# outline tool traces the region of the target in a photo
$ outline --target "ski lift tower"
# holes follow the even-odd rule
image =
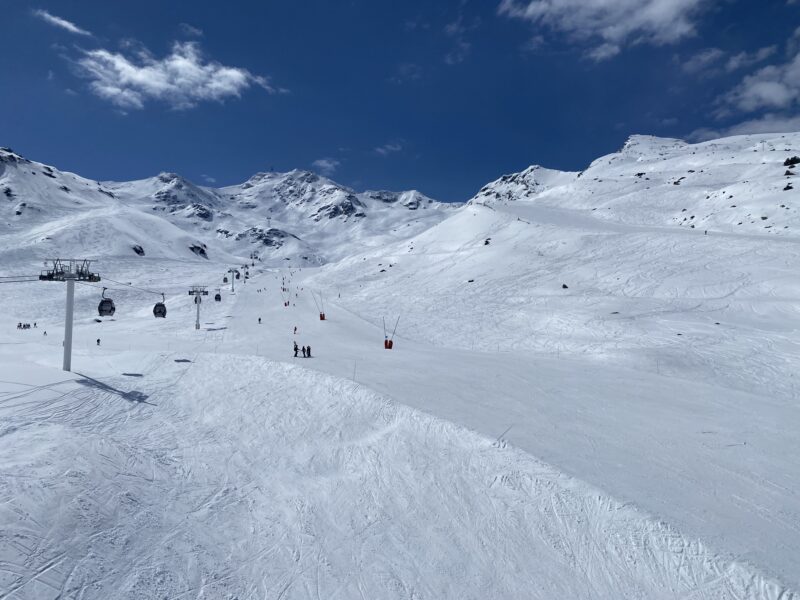
[[[188,291],[189,295],[194,296],[194,301],[196,305],[196,320],[195,329],[198,330],[200,329],[200,307],[202,300],[202,296],[207,296],[208,292],[205,286],[194,286]]]
[[[39,275],[39,281],[55,281],[67,283],[66,296],[65,327],[63,345],[63,362],[62,367],[64,371],[71,371],[71,363],[74,305],[74,286],[76,281],[89,282],[98,282],[102,279],[98,274],[91,271],[91,260],[81,259],[65,259],[55,258],[53,259],[46,259],[44,264],[46,268]]]

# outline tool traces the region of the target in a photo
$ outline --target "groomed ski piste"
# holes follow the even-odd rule
[[[0,285],[8,323],[0,329],[0,598],[526,598],[796,599],[800,578],[800,410],[797,394],[800,238],[794,234],[793,191],[734,192],[747,212],[780,220],[782,233],[738,229],[709,207],[702,214],[694,207],[716,184],[704,182],[675,200],[677,172],[711,170],[711,151],[741,160],[736,177],[765,184],[782,163],[797,134],[774,153],[751,153],[761,136],[665,149],[665,140],[637,139],[620,153],[597,161],[581,176],[533,170],[488,186],[473,201],[402,239],[353,245],[349,254],[320,266],[280,267],[285,258],[256,260],[232,292],[222,275],[251,261],[209,244],[208,258],[101,254],[117,242],[125,221],[116,213],[91,227],[92,252],[103,282],[77,286],[73,373],[61,371],[65,284],[51,281]],[[1,275],[37,273],[54,248],[35,246],[47,224],[31,235],[22,224],[4,234]],[[86,221],[58,215],[68,240],[87,240]],[[622,194],[645,172],[665,180],[639,196]],[[102,285],[118,306],[111,319],[96,316]],[[684,208],[707,219],[702,231],[672,220]],[[207,284],[198,331],[189,287]],[[153,319],[154,291],[166,293],[167,319]],[[169,226],[151,231],[160,248],[175,242]],[[384,321],[391,331],[399,316],[393,349],[384,350]],[[312,358],[293,357],[293,342],[312,347]],[[72,242],[60,254],[80,256],[82,242]],[[726,166],[719,185],[735,185]],[[17,322],[36,322],[36,329],[16,330]]]

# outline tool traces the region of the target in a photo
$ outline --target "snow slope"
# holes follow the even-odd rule
[[[357,383],[257,357],[225,354],[228,350],[251,351],[246,343],[277,343],[282,335],[258,335],[247,311],[265,306],[252,281],[245,287],[243,310],[211,304],[208,326],[198,333],[185,327],[189,304],[139,347],[172,345],[173,351],[127,351],[123,348],[154,327],[132,317],[103,323],[103,347],[79,346],[74,375],[61,373],[44,362],[38,341],[17,343],[12,357],[4,350],[0,394],[2,474],[0,485],[2,591],[9,598],[102,597],[459,598],[793,598],[792,592],[740,563],[722,559],[706,546],[523,453],[459,427],[396,404]],[[308,336],[316,322],[300,317],[295,307],[284,312]],[[334,338],[313,335],[323,353]],[[97,334],[86,326],[79,327],[79,340]]]
[[[787,159],[800,155],[800,136],[796,134],[736,136],[692,145],[679,140],[657,138],[650,136],[632,136],[619,152],[597,159],[582,173],[564,173],[533,167],[519,174],[506,176],[485,186],[470,203],[495,203],[522,199],[535,201],[537,205],[591,212],[595,218],[621,223],[651,226],[668,226],[749,234],[796,235],[800,225],[800,215],[795,186],[796,166],[784,164]]]
[[[53,218],[9,220],[0,234],[2,275],[35,271],[44,252],[93,254],[119,309],[115,318],[96,322],[97,287],[77,286],[75,377],[59,373],[63,286],[56,283],[0,285],[11,326],[0,329],[0,562],[0,598],[125,597],[444,598],[795,598],[800,584],[800,439],[795,374],[800,363],[796,223],[784,161],[799,153],[800,135],[737,137],[700,145],[636,136],[618,153],[597,160],[579,176],[535,167],[489,184],[466,206],[409,210],[417,195],[353,194],[301,172],[259,175],[243,186],[211,191],[165,175],[160,183],[102,184],[115,198],[87,186],[84,211],[108,211],[111,233],[76,214],[62,195],[53,196]],[[251,227],[292,232],[303,245],[269,251],[233,295],[220,281],[226,268],[243,263],[253,244],[211,232],[226,223],[239,233]],[[200,332],[193,329],[195,308],[185,290],[194,283],[222,288],[223,302],[204,301]],[[276,269],[286,256],[296,265],[299,252],[317,253],[319,268]],[[163,189],[188,201],[181,209],[151,210]],[[382,318],[392,324],[400,316],[394,351],[382,350]],[[314,357],[290,366],[292,341],[312,345]],[[125,249],[139,230],[155,250],[140,257]],[[152,319],[154,293],[167,294],[168,318]],[[193,203],[210,208],[213,222],[184,213]],[[33,246],[58,222],[58,244]],[[188,243],[207,243],[208,259],[183,249]],[[320,322],[312,290],[323,295],[327,320]],[[15,331],[17,321],[38,322],[37,330]],[[262,226],[270,205],[276,222]],[[322,218],[322,206],[340,214]]]

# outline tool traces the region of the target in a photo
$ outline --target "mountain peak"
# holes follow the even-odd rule
[[[675,150],[689,145],[686,141],[676,138],[666,138],[650,135],[634,134],[629,136],[620,151],[623,154],[646,154],[662,152],[668,150]]]
[[[0,162],[13,163],[30,163],[31,161],[23,157],[17,153],[13,151],[10,147],[0,147]]]
[[[186,179],[179,175],[175,173],[169,172],[162,172],[158,174],[157,179],[163,183],[168,184],[175,182],[179,182],[183,183],[187,181]]]
[[[505,175],[483,187],[470,202],[503,201],[525,199],[550,189],[571,183],[577,178],[578,173],[561,171],[547,168],[540,165],[533,165],[520,172]]]

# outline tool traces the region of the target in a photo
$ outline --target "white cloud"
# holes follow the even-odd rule
[[[340,164],[340,161],[332,158],[324,158],[316,160],[311,165],[316,169],[323,175],[328,176],[333,174],[336,170]]]
[[[717,99],[715,117],[720,120],[738,118],[738,123],[711,129],[705,128],[694,131],[689,136],[693,139],[709,139],[730,135],[800,131],[800,117],[797,113],[800,105],[800,47],[796,43],[800,37],[800,27],[786,43],[787,62],[762,67],[743,77],[739,84]],[[750,53],[742,53],[731,58],[727,65],[731,70],[759,62],[777,53],[777,47],[769,46]]]
[[[747,68],[765,60],[773,55],[777,52],[777,46],[773,45],[759,49],[751,53],[742,52],[731,57],[726,64],[726,69],[731,72],[742,68]]]
[[[725,56],[725,52],[718,48],[709,48],[699,52],[684,62],[682,68],[686,73],[697,74],[707,70],[713,65],[719,62]]]
[[[788,116],[776,114],[767,114],[761,117],[745,121],[732,126],[716,129],[704,128],[696,130],[688,136],[690,140],[705,141],[722,137],[737,135],[768,133],[775,133],[796,132],[800,131],[800,116]]]
[[[142,109],[147,101],[153,100],[165,102],[177,109],[188,109],[203,101],[222,101],[230,97],[240,97],[241,93],[252,86],[259,86],[271,93],[281,93],[287,90],[273,88],[265,77],[255,75],[246,69],[226,66],[216,62],[204,60],[197,42],[175,42],[169,55],[161,59],[156,59],[145,49],[139,48],[134,59],[120,53],[101,49],[82,51],[82,55],[75,63],[80,74],[91,80],[90,89],[98,96],[123,109]]]
[[[202,37],[204,34],[203,30],[187,23],[180,23],[179,28],[182,34],[187,36],[194,37]]]
[[[760,110],[785,110],[793,108],[800,98],[800,51],[790,60],[784,64],[766,66],[743,78],[740,84],[720,100],[722,107],[718,114],[724,116],[730,114],[731,110],[737,110],[741,112],[752,112]]]
[[[501,0],[498,10],[500,14],[526,21],[566,35],[572,40],[591,45],[588,56],[596,60],[604,60],[617,55],[627,44],[646,43],[659,45],[676,42],[695,33],[695,20],[700,13],[713,0]]]
[[[71,22],[67,20],[52,14],[45,10],[38,9],[33,11],[33,15],[52,25],[60,28],[74,34],[86,36],[92,36],[91,32],[83,29]]]
[[[796,53],[800,51],[800,27],[797,27],[789,39],[786,44],[786,51],[787,55],[791,55]],[[800,0],[797,1],[800,3]]]
[[[444,59],[446,64],[453,65],[458,64],[462,62],[466,59],[470,52],[472,45],[467,39],[468,33],[479,26],[479,21],[475,20],[470,23],[466,23],[461,13],[455,20],[447,24],[444,29],[445,34],[452,40],[453,45],[450,51],[446,54]]]
[[[204,181],[208,183],[212,184],[216,183],[217,179],[213,177],[206,174],[202,174],[201,176]]]
[[[592,49],[588,52],[588,57],[598,62],[600,61],[612,58],[620,53],[621,49],[618,45],[609,43],[604,43]]]
[[[399,143],[388,143],[373,149],[376,153],[382,156],[386,156],[393,153],[400,152],[404,147]]]

